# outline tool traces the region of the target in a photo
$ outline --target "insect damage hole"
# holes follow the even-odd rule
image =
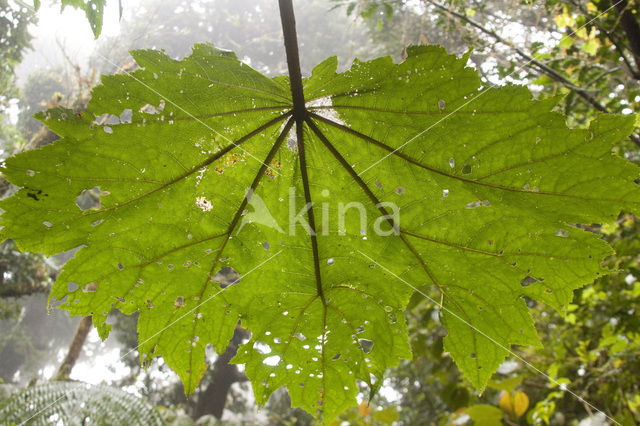
[[[374,342],[370,340],[366,339],[358,339],[359,347],[365,354],[369,354],[372,350],[374,345]]]
[[[81,192],[78,196],[76,200],[76,204],[82,211],[89,210],[98,210],[102,207],[101,202],[101,196],[105,196],[111,193],[107,191],[102,191],[101,188],[96,186],[90,189],[86,189]]]
[[[82,287],[82,291],[85,293],[94,292],[96,292],[98,287],[98,283],[94,281],[87,284]]]
[[[212,281],[219,283],[221,288],[223,289],[227,287],[236,283],[240,279],[240,274],[236,270],[231,267],[223,267],[212,277]]]
[[[544,278],[536,278],[529,275],[526,275],[520,282],[520,283],[522,287],[526,287],[537,282],[541,282],[544,281]]]
[[[275,355],[267,357],[263,360],[263,364],[267,365],[268,366],[277,366],[279,363],[281,359],[280,356],[276,355]]]

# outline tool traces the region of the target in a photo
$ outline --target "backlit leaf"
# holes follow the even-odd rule
[[[59,107],[40,116],[62,138],[53,144],[7,159],[2,170],[10,181],[23,188],[2,203],[2,238],[13,238],[22,250],[51,254],[81,247],[57,280],[50,297],[74,315],[90,315],[104,338],[110,329],[104,322],[112,309],[140,313],[138,327],[142,362],[160,355],[180,377],[187,393],[193,392],[205,370],[205,345],[223,352],[239,320],[253,335],[239,350],[234,362],[244,363],[258,403],[263,405],[276,388],[287,386],[293,404],[329,421],[355,403],[359,379],[377,392],[386,369],[411,356],[403,311],[415,287],[442,292],[440,319],[449,331],[444,347],[475,386],[482,389],[513,346],[540,344],[524,300],[525,296],[560,309],[572,299],[572,291],[606,272],[599,262],[612,251],[600,238],[574,225],[613,221],[621,209],[635,210],[640,199],[635,183],[637,168],[611,153],[611,145],[629,135],[635,117],[601,116],[587,129],[568,129],[562,116],[552,111],[558,99],[534,101],[527,89],[515,86],[483,91],[476,71],[465,67],[467,57],[457,58],[436,47],[409,48],[407,60],[397,65],[388,58],[356,63],[345,73],[337,74],[335,57],[320,63],[304,82],[308,117],[297,141],[287,77],[267,78],[237,60],[232,53],[197,44],[191,56],[179,62],[158,51],[132,52],[141,69],[129,75],[106,76],[92,94],[88,109],[81,116]],[[311,201],[316,233],[312,238],[305,202]],[[223,276],[232,267],[242,278],[230,282]]]

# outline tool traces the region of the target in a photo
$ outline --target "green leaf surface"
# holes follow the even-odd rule
[[[444,347],[475,386],[482,389],[513,345],[538,345],[538,338],[524,296],[560,309],[572,299],[572,291],[606,272],[599,264],[612,250],[598,237],[573,225],[614,220],[621,209],[635,210],[639,202],[636,167],[611,153],[611,144],[626,137],[633,127],[634,117],[601,116],[587,129],[568,129],[562,116],[552,110],[557,100],[534,101],[524,87],[483,90],[475,70],[465,68],[466,58],[457,58],[436,47],[411,48],[405,61],[396,65],[388,58],[356,63],[345,73],[337,74],[335,57],[320,63],[304,82],[308,117],[302,129],[294,130],[290,90],[287,77],[267,78],[237,60],[232,53],[197,44],[191,56],[179,62],[157,51],[132,52],[141,69],[129,75],[104,76],[82,116],[63,109],[52,109],[40,117],[62,138],[53,144],[7,159],[3,172],[21,190],[2,202],[2,238],[13,238],[21,249],[49,254],[82,247],[64,268],[50,296],[74,315],[90,315],[104,338],[109,331],[104,322],[114,308],[128,314],[139,311],[140,356],[144,363],[159,355],[180,375],[187,393],[193,392],[206,368],[205,347],[210,343],[221,354],[239,321],[252,332],[251,340],[240,348],[234,362],[243,363],[260,405],[279,387],[287,386],[293,404],[329,421],[355,402],[358,379],[377,391],[386,369],[411,356],[403,310],[415,288],[433,287],[442,293],[441,320],[449,331]],[[219,272],[229,266],[242,276],[229,286]]]
[[[500,426],[503,424],[501,420],[503,416],[502,411],[498,408],[490,405],[484,404],[478,404],[471,407],[467,410],[467,413],[472,420],[474,421],[474,425],[479,426]]]
[[[399,415],[398,410],[396,406],[391,406],[384,409],[373,412],[372,416],[375,420],[384,424],[392,424],[398,419]]]

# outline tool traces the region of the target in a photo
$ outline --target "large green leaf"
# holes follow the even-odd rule
[[[403,64],[394,64],[388,57],[353,65],[349,71],[337,75],[335,57],[317,66],[305,84],[308,118],[298,142],[291,117],[292,102],[287,77],[267,78],[239,62],[233,54],[198,44],[190,57],[178,62],[157,51],[132,52],[141,69],[130,75],[107,76],[94,91],[87,111],[79,116],[62,109],[49,110],[42,118],[62,139],[49,146],[8,159],[3,169],[8,179],[23,189],[2,203],[2,238],[13,238],[22,249],[50,254],[83,246],[66,265],[51,294],[74,315],[89,315],[105,338],[109,327],[103,323],[112,308],[128,313],[139,311],[140,354],[144,362],[160,355],[179,374],[188,393],[193,392],[205,369],[205,345],[223,352],[239,319],[252,333],[251,340],[239,350],[235,362],[244,363],[258,402],[262,405],[276,388],[287,385],[293,404],[329,420],[355,402],[357,378],[376,390],[386,369],[411,356],[403,311],[414,288],[440,290],[442,299],[441,319],[449,332],[444,346],[476,388],[483,388],[512,345],[536,345],[539,341],[524,300],[526,296],[560,309],[572,298],[572,291],[606,272],[599,264],[612,250],[598,237],[573,225],[614,220],[621,209],[635,210],[640,200],[636,184],[637,168],[610,153],[612,144],[630,134],[634,117],[601,116],[587,129],[567,129],[562,116],[551,111],[557,100],[534,101],[526,88],[510,87],[481,91],[477,73],[439,47],[412,48]],[[233,267],[243,277],[232,285],[220,284],[222,267]],[[302,207],[311,200],[313,218]],[[101,201],[87,209],[86,198]],[[317,235],[307,233],[311,221]]]

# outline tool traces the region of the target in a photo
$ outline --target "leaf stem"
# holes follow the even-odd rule
[[[292,0],[279,0],[279,6],[286,54],[293,102],[294,106],[293,113],[297,126],[301,128],[306,114],[305,104],[300,66],[297,36],[295,24],[295,18],[293,9]]]
[[[293,103],[293,117],[296,123],[296,136],[299,155],[302,181],[304,189],[305,201],[308,207],[307,214],[313,255],[315,276],[317,293],[326,309],[326,302],[322,286],[319,261],[319,252],[316,231],[315,220],[309,182],[304,141],[304,132],[303,128],[307,113],[305,104],[299,58],[297,38],[292,0],[279,0],[279,5],[285,45]]]

